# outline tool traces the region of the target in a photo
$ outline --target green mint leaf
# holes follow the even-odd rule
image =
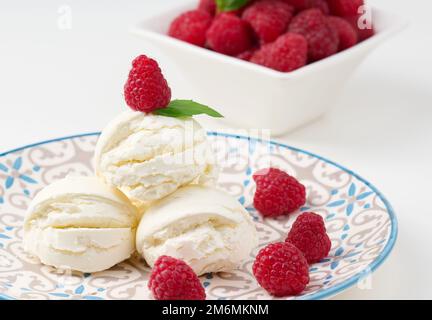
[[[250,1],[248,0],[216,0],[217,7],[219,12],[231,11],[239,9],[244,6]]]
[[[191,100],[172,100],[166,108],[158,109],[152,112],[154,114],[163,116],[174,117],[190,117],[194,115],[206,114],[212,117],[223,117],[222,115],[213,109],[205,105],[195,102]]]

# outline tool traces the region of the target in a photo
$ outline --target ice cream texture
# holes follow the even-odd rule
[[[132,206],[126,196],[117,189],[107,186],[95,177],[69,177],[57,181],[49,185],[39,192],[33,200],[27,210],[24,222],[24,249],[31,254],[39,258],[42,263],[58,268],[75,270],[85,272],[95,272],[105,270],[126,259],[135,251],[135,232],[138,221],[136,208]]]
[[[166,255],[181,259],[188,263],[198,275],[210,272],[230,271],[237,268],[242,262],[250,256],[252,250],[257,244],[257,236],[254,224],[249,214],[238,201],[223,191],[210,187],[190,185],[182,188],[154,204],[143,216],[137,230],[137,249],[151,267],[160,255]]]
[[[191,118],[177,118],[147,114],[140,112],[126,111],[111,121],[103,131],[97,143],[95,154],[95,170],[97,175],[110,185],[115,186],[125,193],[134,204],[138,206],[165,197],[182,186],[192,183],[208,183],[215,180],[217,171],[206,133],[197,121]]]

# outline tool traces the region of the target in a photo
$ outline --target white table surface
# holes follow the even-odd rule
[[[327,116],[300,130],[276,139],[322,155],[356,171],[376,185],[391,201],[398,215],[400,232],[395,249],[383,266],[373,275],[371,289],[366,290],[355,287],[338,296],[343,299],[432,299],[432,274],[429,270],[432,263],[431,239],[432,215],[428,202],[432,186],[432,64],[431,17],[432,5],[431,1],[369,0],[370,3],[406,17],[412,22],[409,28],[377,49],[363,64],[349,82],[342,98]],[[90,1],[82,0],[50,0],[28,1],[2,1],[0,7],[0,152],[38,141],[102,129],[108,120],[125,108],[122,91],[132,57],[148,51],[142,40],[127,33],[128,26],[145,16],[178,2],[179,0]],[[62,16],[71,9],[71,29],[62,29]],[[168,57],[149,52],[163,63]],[[209,123],[210,128],[221,128],[220,123]]]

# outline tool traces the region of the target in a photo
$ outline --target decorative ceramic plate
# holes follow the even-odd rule
[[[328,298],[358,283],[379,266],[391,252],[397,236],[397,221],[389,203],[376,188],[353,172],[314,154],[274,142],[269,142],[244,137],[211,132],[209,135],[222,167],[219,187],[234,195],[247,209],[255,221],[260,241],[260,248],[270,243],[284,240],[292,223],[300,212],[313,211],[323,215],[333,244],[329,257],[310,267],[311,280],[303,294],[295,299],[313,299]],[[106,271],[92,274],[63,272],[40,264],[38,260],[26,254],[22,248],[22,224],[25,211],[33,196],[46,185],[68,174],[81,175],[92,175],[92,157],[98,134],[93,133],[43,142],[11,151],[0,155],[0,298],[13,299],[151,299],[146,283],[150,269],[137,256]],[[299,179],[307,188],[308,199],[305,207],[290,216],[276,219],[263,219],[253,208],[253,194],[255,186],[251,178],[253,171],[270,165],[279,167]],[[230,273],[210,274],[201,278],[209,299],[272,299],[256,282],[251,272],[254,257],[259,249],[258,247],[238,271]]]

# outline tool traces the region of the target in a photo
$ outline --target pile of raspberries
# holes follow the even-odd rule
[[[258,252],[252,267],[252,271],[258,284],[274,297],[294,296],[303,292],[310,281],[309,272],[309,266],[320,261],[328,255],[331,249],[331,241],[327,233],[324,220],[320,215],[313,212],[304,212],[297,217],[284,241],[268,244]],[[296,179],[278,168],[268,168],[257,171],[253,176],[256,186],[254,197],[254,207],[265,217],[275,218],[288,215],[298,210],[306,201],[306,188]],[[191,267],[181,260],[166,256],[160,256],[156,262],[152,271],[148,286],[156,300],[206,300],[205,289]]]
[[[363,0],[249,0],[244,7],[237,10],[226,12],[219,12],[215,0],[200,0],[198,8],[181,14],[171,24],[168,32],[170,36],[213,51],[248,61],[282,72],[289,72],[347,49],[375,34],[371,21],[367,21],[368,14]]]

